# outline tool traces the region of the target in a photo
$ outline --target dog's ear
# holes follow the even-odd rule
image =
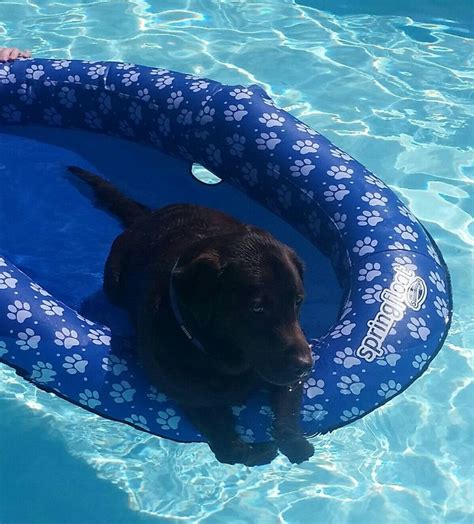
[[[303,277],[305,269],[304,263],[292,249],[289,249],[289,257],[291,261],[295,266],[299,274],[301,279],[303,279]]]
[[[175,275],[175,280],[179,295],[185,306],[189,308],[201,327],[207,325],[212,317],[213,309],[213,304],[218,284],[218,280],[222,269],[218,253],[214,251],[209,251],[200,254],[184,265],[176,270]]]

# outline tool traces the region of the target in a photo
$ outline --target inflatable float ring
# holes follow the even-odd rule
[[[201,165],[283,218],[330,258],[345,294],[338,321],[325,336],[317,340],[308,333],[316,361],[312,375],[306,381],[300,421],[307,436],[327,432],[364,416],[402,392],[423,373],[444,342],[450,323],[452,308],[449,274],[440,253],[430,235],[394,193],[378,178],[319,133],[277,106],[259,86],[224,85],[215,81],[166,70],[122,63],[35,59],[0,64],[0,124],[38,124],[106,133],[143,143]],[[179,409],[153,386],[130,353],[111,354],[111,329],[87,320],[38,285],[5,259],[0,257],[0,359],[37,386],[100,415],[169,439],[186,442],[204,440]],[[245,406],[235,407],[239,432],[251,441],[267,441],[273,417],[266,392],[257,392]]]

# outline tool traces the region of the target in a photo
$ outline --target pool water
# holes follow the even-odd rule
[[[28,46],[37,56],[129,61],[190,72],[231,83],[260,83],[277,103],[323,133],[385,180],[425,224],[444,253],[453,281],[455,309],[452,327],[443,349],[420,380],[386,406],[355,423],[326,436],[313,439],[317,452],[309,462],[293,467],[282,456],[269,466],[251,469],[217,463],[205,445],[175,443],[154,438],[117,423],[106,421],[32,387],[5,366],[0,366],[0,523],[11,524],[139,523],[143,522],[262,523],[471,523],[474,518],[472,502],[473,460],[473,263],[473,111],[472,100],[473,32],[468,3],[410,2],[359,3],[365,7],[334,1],[155,0],[151,1],[19,0],[0,3],[0,45]],[[6,168],[0,155],[0,181]],[[2,234],[8,235],[8,222],[2,221]]]

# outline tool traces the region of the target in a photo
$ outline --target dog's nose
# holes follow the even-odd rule
[[[303,356],[299,356],[295,358],[292,362],[291,366],[293,374],[299,378],[302,378],[308,375],[311,371],[313,364],[313,360],[311,355],[305,355]]]

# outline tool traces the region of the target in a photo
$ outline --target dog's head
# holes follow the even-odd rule
[[[237,373],[244,369],[252,368],[267,381],[279,385],[289,385],[305,377],[310,371],[313,363],[311,351],[299,323],[299,309],[304,298],[303,277],[303,264],[292,249],[278,241],[269,234],[256,228],[249,227],[245,233],[233,234],[207,239],[183,256],[174,278],[182,304],[193,316],[204,338],[212,341],[213,355],[226,366],[228,371]]]

